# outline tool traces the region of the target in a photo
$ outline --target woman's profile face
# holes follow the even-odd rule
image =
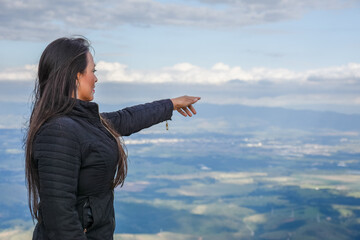
[[[92,55],[89,51],[87,54],[87,66],[83,73],[78,73],[77,76],[77,99],[79,99],[85,101],[92,101],[94,97],[95,89],[94,91],[95,85],[96,81],[97,83],[97,78],[95,75],[95,66]]]

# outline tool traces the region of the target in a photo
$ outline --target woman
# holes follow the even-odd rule
[[[115,224],[113,201],[114,197],[114,187],[123,185],[127,172],[127,158],[120,136],[126,136],[171,118],[173,110],[178,110],[183,116],[190,116],[197,113],[192,105],[201,98],[187,96],[171,99],[162,100],[123,109],[119,111],[99,114],[97,104],[93,102],[96,81],[94,60],[89,50],[89,42],[82,38],[59,38],[48,45],[41,56],[38,68],[38,78],[35,89],[35,99],[26,140],[26,175],[29,197],[29,205],[32,216],[37,222],[32,239],[113,239]]]

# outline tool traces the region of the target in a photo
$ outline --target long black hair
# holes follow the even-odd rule
[[[38,75],[35,84],[33,105],[28,127],[24,142],[25,148],[25,172],[28,191],[28,201],[31,214],[33,219],[41,220],[39,214],[40,199],[39,198],[39,179],[36,162],[33,159],[33,142],[37,132],[46,121],[55,117],[65,115],[72,110],[76,102],[77,91],[76,84],[77,74],[85,71],[87,64],[87,55],[89,51],[90,45],[89,41],[84,38],[60,38],[48,44],[41,56],[38,67]],[[101,117],[101,121],[104,125],[116,138],[118,144],[119,156],[116,175],[113,182],[113,188],[119,185],[123,185],[127,172],[127,155],[125,151],[125,147],[119,135],[109,123]]]

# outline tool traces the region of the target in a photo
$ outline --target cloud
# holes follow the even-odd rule
[[[31,239],[33,234],[33,229],[25,229],[20,226],[16,226],[14,227],[9,229],[5,229],[0,231],[0,239],[15,240]]]
[[[232,0],[221,1],[217,0],[187,1],[172,3],[167,3],[163,1],[147,0],[124,0],[120,1],[110,0],[105,2],[80,0],[76,1],[55,1],[33,0],[28,1],[22,0],[15,1],[3,0],[0,4],[2,11],[2,23],[0,27],[0,39],[48,40],[60,35],[67,35],[71,32],[80,32],[99,29],[111,29],[126,24],[144,27],[155,25],[170,25],[215,28],[231,28],[298,18],[312,9],[326,9],[350,7],[355,0],[342,1],[338,0],[319,1],[301,0],[274,0],[270,1],[264,0],[248,1],[242,0],[238,1]]]
[[[160,233],[152,234],[116,234],[114,235],[114,239],[131,240],[165,240],[169,239],[176,240],[184,240],[203,239],[196,235],[184,234],[180,233],[166,232],[158,232]]]
[[[309,81],[319,81],[324,80],[324,79],[337,81],[338,80],[343,80],[343,83],[354,83],[359,81],[360,77],[360,64],[354,63],[349,63],[349,64],[342,66],[333,67],[307,71],[307,77]]]
[[[204,68],[188,63],[179,63],[172,66],[159,69],[144,71],[145,70],[130,69],[127,65],[116,62],[111,62],[99,61],[97,64],[97,74],[99,79],[103,82],[136,83],[171,83],[204,84],[222,84],[236,81],[263,84],[269,84],[292,83],[314,85],[328,83],[343,85],[351,85],[360,83],[360,63],[350,63],[346,65],[310,70],[298,72],[283,68],[271,68],[257,67],[246,70],[239,66],[232,67],[221,62],[215,64],[209,69]],[[6,69],[0,72],[0,81],[34,81],[36,75],[37,65],[26,65],[23,67]]]
[[[23,127],[24,121],[24,117],[23,115],[9,114],[0,114],[0,129],[19,129]],[[8,151],[10,151],[6,153],[17,154],[19,153],[14,149],[15,150],[10,149],[6,150]],[[4,105],[6,104],[2,103],[0,104],[4,104]],[[0,163],[0,167],[1,169],[1,165]],[[11,151],[13,152],[10,152]]]
[[[221,62],[215,64],[212,68],[208,69],[203,68],[187,63],[180,63],[170,67],[166,67],[159,70],[145,71],[129,69],[126,65],[118,63],[113,63],[101,61],[97,65],[99,79],[105,82],[151,83],[164,83],[168,82],[175,83],[204,84],[221,84],[229,82],[237,81],[257,83],[265,82],[277,84],[287,82],[287,83],[312,84],[322,84],[330,81],[334,83],[347,84],[357,84],[360,79],[360,63],[350,63],[346,65],[298,72],[282,68],[275,69],[258,67],[246,70],[238,66],[231,67]]]
[[[26,65],[22,67],[12,68],[6,69],[1,72],[0,73],[0,81],[18,81],[35,80],[37,73],[37,65]]]
[[[22,154],[25,152],[21,149],[15,148],[8,148],[10,149],[6,149],[5,152],[7,154]]]
[[[298,94],[285,94],[278,96],[269,96],[253,98],[246,97],[228,98],[225,100],[219,101],[223,104],[231,104],[236,103],[249,106],[255,106],[278,107],[301,106],[320,105],[348,105],[346,104],[360,105],[360,98],[355,95],[346,95],[339,94],[338,96],[329,94],[307,94],[302,92]],[[209,103],[216,103],[216,99],[212,99]]]
[[[127,182],[129,181],[125,182],[124,186],[120,188],[120,187],[115,189],[115,191],[135,192],[142,192],[149,184],[150,186],[150,182],[144,181]]]
[[[126,139],[125,142],[126,145],[135,145],[152,144],[162,144],[160,145],[167,144],[176,144],[180,142],[184,142],[186,140],[182,139],[174,138],[169,139],[163,138],[157,138],[155,139]]]
[[[96,88],[96,96],[98,101],[108,104],[150,101],[156,96],[161,99],[181,94],[198,95],[203,97],[201,102],[220,104],[241,104],[251,106],[286,107],[300,109],[328,110],[352,113],[359,113],[360,98],[358,93],[360,89],[360,63],[351,63],[343,65],[317,69],[311,69],[303,71],[295,71],[283,68],[270,68],[258,67],[245,69],[240,66],[230,66],[221,62],[215,64],[209,68],[205,68],[188,63],[181,63],[158,69],[147,70],[133,69],[121,63],[100,61],[97,64],[97,74],[99,81]],[[0,102],[28,102],[36,75],[36,65],[27,65],[20,68],[5,69],[0,74]],[[18,122],[22,119],[20,117],[7,115],[4,119],[12,118]],[[2,121],[0,121],[0,127],[2,127]]]
[[[162,179],[172,180],[176,181],[181,180],[181,181],[186,180],[188,180],[210,178],[217,180],[221,182],[227,182],[228,180],[241,179],[250,179],[253,177],[258,177],[267,176],[267,173],[261,172],[231,172],[227,173],[221,172],[211,171],[213,172],[202,172],[193,174],[171,175],[165,175],[149,176],[149,178]]]

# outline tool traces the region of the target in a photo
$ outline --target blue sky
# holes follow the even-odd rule
[[[41,0],[19,1],[9,1],[1,0],[0,5],[1,10],[0,43],[0,65],[1,103],[26,102],[29,98],[29,85],[36,77],[36,66],[41,53],[48,43],[59,37],[80,34],[85,36],[91,41],[95,51],[95,60],[98,64],[99,88],[95,100],[100,103],[115,103],[134,102],[166,97],[164,93],[175,94],[201,94],[203,102],[222,104],[241,104],[253,106],[283,107],[297,109],[327,110],[350,113],[360,113],[360,25],[360,0],[320,0],[316,1],[304,0],[175,0],[126,0],[120,1],[110,0],[105,2],[80,0],[76,1],[45,1]],[[139,87],[137,91],[123,91],[121,98],[111,90],[124,83]],[[143,91],[150,88],[154,89],[152,97]],[[19,89],[18,96],[8,89]]]
[[[310,11],[297,19],[291,19],[272,23],[272,22],[249,26],[218,29],[189,27],[190,26],[152,26],[148,28],[138,28],[131,26],[125,26],[111,34],[113,39],[99,39],[98,57],[111,59],[113,61],[120,61],[136,68],[157,68],[171,65],[181,62],[188,62],[198,66],[210,67],[219,61],[234,66],[241,66],[245,68],[257,67],[286,68],[294,70],[305,70],[346,64],[350,62],[359,62],[359,57],[360,37],[360,26],[355,22],[360,22],[360,12],[358,7],[357,9],[317,10]],[[93,40],[96,46],[99,34],[95,32]],[[105,54],[114,51],[119,55],[110,56]],[[107,45],[99,43],[105,41],[111,44]],[[120,47],[114,49],[116,45]]]
[[[220,15],[217,19],[206,19],[206,14],[197,16],[193,13],[182,17],[182,22],[169,24],[170,20],[155,16],[158,20],[140,18],[143,10],[136,11],[132,10],[129,16],[119,16],[119,21],[115,20],[100,21],[95,14],[88,13],[79,9],[70,15],[76,14],[78,21],[84,15],[89,22],[81,23],[76,28],[64,20],[68,17],[66,10],[74,7],[69,3],[58,4],[55,8],[65,7],[65,11],[59,16],[53,16],[42,20],[32,15],[47,12],[55,12],[53,5],[45,6],[40,10],[32,8],[43,1],[25,1],[29,4],[21,8],[14,3],[1,0],[0,5],[9,5],[9,14],[3,13],[3,25],[0,29],[0,51],[2,58],[0,64],[1,69],[28,64],[36,64],[39,56],[46,45],[52,40],[58,37],[74,34],[81,34],[86,36],[92,41],[97,54],[97,60],[116,61],[138,69],[147,69],[171,66],[178,63],[185,62],[204,67],[210,67],[219,61],[232,66],[240,66],[244,68],[259,67],[284,68],[295,70],[306,70],[315,68],[342,65],[352,62],[359,62],[360,31],[360,9],[358,1],[318,1],[320,6],[315,6],[307,1],[292,1],[304,3],[297,5],[306,5],[297,9],[290,8],[291,1],[283,6],[283,11],[294,11],[293,15],[287,16],[279,16],[277,20],[263,20],[258,23],[250,17],[244,21],[249,23],[228,25],[228,21],[240,19],[235,11],[229,20]],[[200,3],[189,1],[122,1],[141,6],[149,2],[157,3],[163,7],[176,2],[181,6],[195,10],[200,7],[204,7],[209,10],[216,10],[219,5]],[[110,8],[114,5],[114,1],[109,1],[96,6],[105,9]],[[224,9],[232,8],[235,4],[221,4]],[[195,17],[203,18],[204,24],[200,25]],[[87,1],[75,1],[80,7]],[[23,16],[27,16],[21,21],[15,19]],[[252,1],[256,2],[282,2],[278,1]],[[264,10],[259,10],[254,12],[260,15]],[[44,25],[42,30],[37,28],[39,24]],[[232,1],[243,2],[245,6],[249,1]],[[99,22],[99,26],[90,26]],[[349,2],[344,7],[342,2]],[[117,8],[121,8],[121,4],[117,4]],[[57,22],[57,29],[53,25]],[[179,6],[180,16],[182,12]],[[273,11],[279,11],[274,7]],[[31,32],[30,36],[26,35]]]

